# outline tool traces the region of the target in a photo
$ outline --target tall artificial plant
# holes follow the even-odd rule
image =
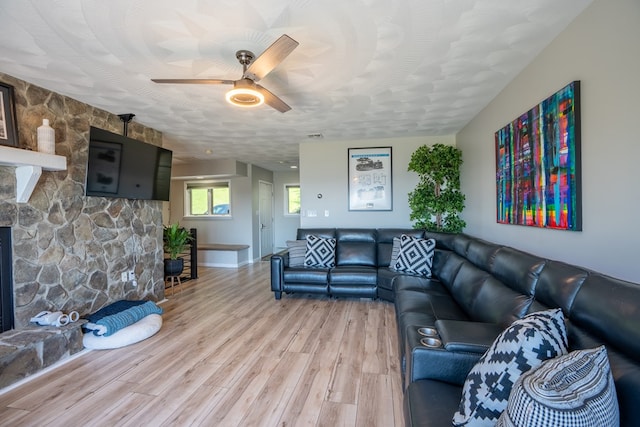
[[[176,222],[176,223],[163,227],[163,241],[164,251],[169,255],[169,259],[176,260],[179,254],[183,252],[187,247],[192,238],[190,232]]]
[[[459,214],[464,208],[465,195],[460,191],[460,167],[462,163],[462,151],[455,147],[441,144],[435,144],[431,146],[421,146],[412,154],[408,169],[419,174],[419,182],[414,190],[409,193],[409,205],[411,209],[410,220],[415,221],[414,228],[443,232],[461,232],[466,225],[465,221],[460,218]]]

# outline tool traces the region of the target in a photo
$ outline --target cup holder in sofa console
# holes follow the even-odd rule
[[[436,329],[433,327],[421,327],[419,328],[418,329],[418,333],[423,336],[428,337],[438,337],[438,333]]]
[[[423,346],[431,348],[438,348],[442,347],[442,343],[439,339],[431,337],[423,337],[420,341]]]

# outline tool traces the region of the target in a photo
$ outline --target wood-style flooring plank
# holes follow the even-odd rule
[[[293,397],[285,409],[280,421],[279,425],[288,426],[316,426],[322,406],[322,404],[326,399],[334,368],[339,354],[340,342],[334,341],[327,341],[318,351],[314,353],[311,360],[293,393]]]
[[[261,262],[236,269],[202,268],[198,279],[188,281],[163,303],[163,327],[156,335],[144,341],[121,349],[90,351],[11,390],[0,391],[0,426],[67,426],[76,425],[107,426],[269,426],[278,427],[309,426],[403,426],[402,394],[393,303],[363,299],[299,294],[285,295],[277,301],[270,290],[270,267],[268,262]]]
[[[389,326],[386,324],[384,303],[374,301],[368,305],[368,309],[365,326],[365,333],[364,354],[362,370],[364,372],[370,373],[387,374],[389,369],[387,358],[387,338]]]
[[[237,382],[221,400],[215,411],[207,415],[203,420],[203,425],[228,426],[240,426],[244,416],[254,403],[260,392],[273,373],[277,366],[278,360],[270,360],[267,358],[257,357],[254,364],[244,372]]]
[[[342,404],[329,401],[322,402],[323,403],[317,425],[319,427],[350,427],[356,425],[357,406],[353,404]]]
[[[330,386],[330,393],[327,400],[338,403],[342,403],[355,404],[357,399],[357,393],[360,386],[361,375],[354,375],[354,373],[361,373],[362,369],[364,354],[365,330],[365,324],[367,313],[367,304],[359,301],[347,301],[350,309],[340,351]]]
[[[360,388],[357,409],[357,427],[371,427],[378,426],[383,427],[393,425],[394,421],[393,401],[392,386],[388,375],[363,373],[362,380],[362,387]]]

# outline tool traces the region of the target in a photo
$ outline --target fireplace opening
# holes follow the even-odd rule
[[[14,325],[13,294],[12,256],[11,231],[11,227],[0,227],[0,321],[1,333],[13,329]]]

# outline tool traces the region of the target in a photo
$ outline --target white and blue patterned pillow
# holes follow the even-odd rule
[[[619,426],[619,411],[615,387],[605,347],[603,346],[594,349],[580,350],[544,362],[537,368],[523,374],[514,386],[509,398],[507,407],[497,422],[496,427],[538,427],[549,426],[578,427],[604,427]]]
[[[400,240],[400,247],[397,259],[392,268],[397,271],[401,271],[431,277],[431,272],[436,243],[434,239],[426,239],[416,238],[402,233]]]
[[[335,256],[336,238],[324,238],[310,234],[307,238],[306,250],[304,264],[307,267],[326,267],[330,268],[335,266]]]
[[[502,413],[506,409],[510,393],[515,383],[522,374],[538,366],[545,361],[567,353],[567,336],[562,309],[553,309],[530,314],[514,322],[500,334],[472,369],[465,380],[461,401],[458,409],[453,418],[453,426],[494,426]]]

